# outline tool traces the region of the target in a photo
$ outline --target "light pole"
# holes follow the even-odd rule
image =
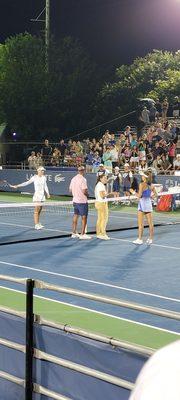
[[[49,55],[50,39],[50,0],[46,0],[46,11],[45,28],[45,38],[46,54],[46,66],[47,72],[49,69]]]
[[[45,23],[45,45],[46,49],[45,53],[45,61],[47,72],[49,69],[49,55],[50,37],[50,0],[46,0],[46,4],[42,11],[40,13],[35,19],[31,19],[32,22],[41,22]],[[41,17],[45,12],[45,20],[43,19],[41,19]]]

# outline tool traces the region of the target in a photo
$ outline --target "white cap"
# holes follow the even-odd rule
[[[124,167],[129,167],[129,165],[130,164],[126,163],[125,162]]]
[[[37,168],[37,171],[45,171],[47,170],[43,167],[41,166]]]
[[[142,171],[139,172],[140,176],[144,176],[144,177],[148,178],[148,175],[146,174]]]
[[[119,167],[117,166],[116,165],[114,169],[119,170]]]
[[[83,166],[79,166],[78,169],[78,171],[84,171],[85,169],[85,167]]]

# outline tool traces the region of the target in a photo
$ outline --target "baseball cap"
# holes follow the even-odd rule
[[[119,167],[117,166],[116,165],[114,169],[119,170]]]
[[[46,169],[45,168],[41,166],[42,167],[38,167],[37,170],[38,171],[46,171]]]
[[[99,163],[99,167],[101,167],[105,165],[101,163],[100,165]]]
[[[130,164],[126,163],[125,162],[124,167],[129,167],[129,165]]]

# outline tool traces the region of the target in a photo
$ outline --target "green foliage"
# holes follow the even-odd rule
[[[100,92],[96,106],[97,113],[104,110],[104,118],[107,118],[119,115],[123,112],[127,112],[136,109],[137,99],[143,97],[151,97],[155,99],[159,97],[161,101],[166,96],[168,96],[169,100],[173,100],[174,96],[179,95],[180,91],[180,51],[173,53],[166,51],[155,50],[143,58],[138,58],[129,66],[123,65],[116,69],[115,76],[112,83],[105,84]],[[108,114],[108,109],[111,112]]]
[[[49,70],[46,64],[46,51],[43,39],[35,37],[26,33],[9,38],[4,45],[0,44],[0,119],[7,122],[12,129],[22,132],[24,138],[37,139],[47,135],[55,139],[73,132],[74,135],[79,131],[136,109],[137,105],[137,99],[141,97],[163,98],[167,95],[170,101],[180,92],[180,51],[173,53],[164,51],[155,50],[143,58],[136,58],[131,66],[123,65],[117,68],[111,82],[104,83],[105,75],[92,62],[77,40],[67,37],[60,41],[60,43],[51,42],[49,54]]]
[[[0,118],[8,122],[9,126],[13,129],[23,132],[23,137],[34,139],[40,135],[44,135],[53,136],[53,140],[65,131],[72,131],[86,127],[86,121],[90,119],[92,108],[91,104],[99,89],[96,77],[96,69],[78,42],[69,37],[66,38],[59,43],[51,43],[49,55],[49,71],[45,63],[46,58],[44,42],[41,38],[34,37],[26,33],[9,38],[4,45],[0,45]]]

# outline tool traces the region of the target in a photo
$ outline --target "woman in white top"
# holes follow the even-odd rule
[[[10,185],[11,187],[17,189],[15,188],[23,187],[27,186],[33,183],[34,183],[34,189],[35,189],[33,197],[33,202],[43,203],[45,200],[45,193],[49,199],[51,197],[50,196],[46,180],[46,176],[44,175],[45,169],[44,167],[39,167],[37,170],[37,175],[32,176],[29,180],[20,184],[16,185]],[[38,205],[34,207],[34,217],[35,229],[39,230],[43,228],[43,225],[39,223],[40,214],[42,209],[42,205]]]
[[[96,230],[97,238],[105,240],[109,240],[110,239],[106,233],[106,228],[108,220],[108,205],[107,201],[105,201],[107,194],[105,185],[107,184],[107,177],[103,172],[99,172],[97,182],[95,188],[95,199],[96,199],[95,203],[95,207],[97,211],[98,215],[98,217],[96,225]]]

